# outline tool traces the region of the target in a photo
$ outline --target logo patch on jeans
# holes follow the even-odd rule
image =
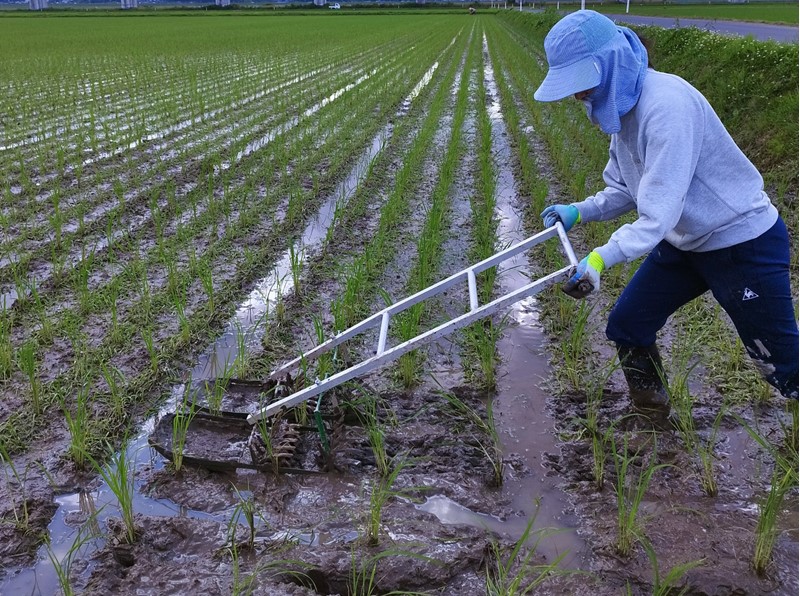
[[[742,300],[745,301],[754,299],[760,297],[755,292],[750,289],[746,287],[743,292],[743,296]]]

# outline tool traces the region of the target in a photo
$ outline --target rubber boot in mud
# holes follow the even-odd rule
[[[660,428],[666,428],[670,426],[669,422],[670,406],[668,396],[662,380],[664,376],[662,363],[657,346],[655,344],[645,347],[631,347],[617,346],[620,363],[629,388],[629,394],[634,410],[638,413],[650,419],[654,426]]]

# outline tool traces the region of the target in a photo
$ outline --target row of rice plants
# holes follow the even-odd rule
[[[476,99],[477,127],[477,187],[471,200],[472,218],[472,240],[470,250],[470,262],[478,262],[492,256],[497,251],[496,186],[496,173],[492,150],[492,126],[486,103],[487,97],[485,69],[489,57],[484,34],[482,38],[482,58],[478,69],[475,95]],[[463,362],[478,361],[478,370],[467,369],[467,374],[474,377],[480,385],[491,390],[495,384],[496,342],[498,335],[495,322],[490,317],[465,328],[464,335],[468,355]],[[479,303],[484,304],[492,299],[498,269],[494,267],[481,273],[477,278]]]
[[[408,204],[408,197],[419,181],[420,167],[430,148],[433,137],[444,109],[448,88],[448,82],[452,83],[458,63],[453,56],[463,52],[465,43],[463,33],[453,50],[440,58],[440,62],[447,60],[447,70],[441,76],[443,80],[435,94],[424,120],[411,145],[403,156],[403,162],[395,174],[394,185],[382,206],[376,230],[361,254],[347,266],[340,296],[331,305],[335,331],[341,331],[353,325],[366,315],[370,297],[374,292],[373,284],[387,262],[390,253],[389,248],[394,240]]]
[[[463,129],[468,107],[468,94],[470,86],[470,74],[473,70],[478,48],[478,37],[473,35],[460,77],[452,118],[450,134],[435,185],[430,196],[425,222],[417,240],[416,262],[411,268],[407,285],[407,295],[413,294],[429,286],[439,278],[438,270],[442,244],[447,230],[447,214],[449,207],[449,199],[458,166],[464,152],[463,137]],[[430,305],[423,302],[416,305],[404,312],[399,323],[399,337],[401,341],[406,341],[418,335],[422,321],[429,313]],[[404,386],[409,387],[418,379],[422,356],[417,350],[403,355],[398,362],[399,377]]]
[[[151,289],[148,284],[142,284],[142,289],[144,290],[143,295],[147,295],[146,303],[147,302],[152,304],[153,298],[151,294]],[[347,120],[341,117],[341,113],[338,113],[331,117],[331,121],[343,122]],[[357,116],[352,118],[351,122],[357,121]],[[311,135],[307,133],[306,138],[311,140]],[[140,270],[144,269],[140,264],[138,267]],[[179,284],[173,283],[172,286],[174,287]],[[342,132],[346,133],[349,131],[344,131]],[[127,335],[130,337],[130,334]]]
[[[708,496],[715,496],[718,491],[715,465],[719,430],[723,419],[732,414],[770,458],[775,462],[769,481],[769,491],[758,502],[759,519],[755,529],[754,547],[751,561],[753,569],[760,575],[764,575],[769,565],[777,535],[777,514],[781,509],[786,493],[797,486],[798,454],[798,422],[796,402],[786,402],[786,421],[782,423],[783,439],[779,448],[755,424],[749,423],[734,413],[734,409],[743,405],[741,395],[767,403],[773,396],[773,390],[765,383],[750,361],[739,339],[730,349],[730,331],[719,312],[720,307],[695,300],[679,313],[682,332],[673,343],[665,383],[676,415],[677,429],[687,451],[694,458],[701,487]],[[717,386],[726,398],[720,406],[710,429],[702,435],[696,427],[694,412],[699,399],[692,392],[689,379],[694,376],[700,362],[699,354],[706,352],[701,346],[718,345],[705,359],[705,378]]]

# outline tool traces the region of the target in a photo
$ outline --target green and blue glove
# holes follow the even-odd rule
[[[553,226],[556,222],[560,220],[565,230],[569,231],[576,223],[580,223],[581,219],[578,209],[573,205],[559,205],[548,206],[540,215],[542,217],[544,225],[548,228]]]
[[[599,289],[600,285],[600,275],[605,267],[603,259],[597,252],[592,251],[588,256],[581,260],[577,267],[575,272],[562,287],[562,290],[571,297],[578,299],[584,298],[591,293]]]

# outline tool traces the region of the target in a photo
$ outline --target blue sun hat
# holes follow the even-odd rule
[[[549,67],[546,77],[533,95],[536,100],[547,102],[556,101],[585,90],[594,90],[588,98],[590,118],[607,134],[619,133],[621,116],[631,110],[638,100],[648,63],[647,52],[636,34],[628,28],[619,26],[605,16],[590,10],[579,10],[564,17],[552,28],[545,38],[544,45]]]

